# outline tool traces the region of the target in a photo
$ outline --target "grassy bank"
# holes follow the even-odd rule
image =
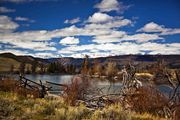
[[[162,120],[164,119],[145,113],[141,114],[129,111],[123,110],[121,106],[117,104],[108,106],[104,108],[101,111],[100,109],[93,111],[89,109],[82,105],[76,106],[77,107],[66,105],[63,100],[64,99],[58,98],[59,99],[51,98],[37,98],[35,99],[30,96],[27,98],[20,96],[16,95],[18,94],[7,92],[0,92],[0,119],[5,120],[29,120],[27,119],[36,120],[87,120]]]

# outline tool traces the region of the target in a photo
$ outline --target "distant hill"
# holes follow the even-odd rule
[[[93,64],[94,61],[97,61],[102,64],[105,64],[109,62],[115,62],[118,64],[122,65],[127,64],[130,62],[137,63],[142,64],[140,63],[147,64],[153,63],[159,60],[163,60],[166,64],[173,68],[180,68],[180,55],[120,55],[118,56],[114,56],[95,58],[89,58],[89,61],[90,65]],[[0,54],[0,72],[3,71],[9,71],[11,65],[14,65],[15,69],[18,69],[19,65],[23,62],[27,64],[30,68],[33,63],[33,62],[37,62],[39,64],[43,64],[45,65],[54,62],[58,62],[66,66],[67,65],[72,64],[80,67],[82,65],[83,59],[84,58],[76,58],[68,57],[43,59],[44,58],[37,58],[30,56],[17,56],[11,53],[4,53]]]
[[[48,60],[40,58],[36,58],[31,56],[17,56],[11,53],[2,53],[1,55],[0,53],[0,57],[9,58],[13,59],[19,62],[23,62],[31,64],[35,61],[37,61],[39,63],[48,63]]]

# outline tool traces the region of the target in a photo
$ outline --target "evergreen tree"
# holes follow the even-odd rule
[[[31,67],[27,66],[26,73],[29,74],[31,73],[30,68]]]
[[[10,73],[14,73],[14,66],[13,63],[10,67]]]
[[[19,68],[19,72],[22,74],[26,73],[25,72],[25,63],[23,62],[21,62]]]
[[[34,60],[31,67],[31,70],[33,74],[37,72],[36,71],[38,65],[37,61]]]

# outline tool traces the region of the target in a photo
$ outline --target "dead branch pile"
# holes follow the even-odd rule
[[[90,93],[88,93],[92,91],[89,91],[90,87],[90,82],[89,78],[88,78],[84,76],[80,76],[82,77],[76,76],[78,77],[74,77],[71,82],[71,84],[67,87],[69,88],[65,89],[64,94],[63,96],[66,102],[67,103],[71,105],[75,105],[77,100],[85,100]]]

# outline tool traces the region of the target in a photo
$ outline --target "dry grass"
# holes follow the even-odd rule
[[[87,108],[83,105],[77,106],[71,106],[64,104],[64,100],[62,99],[50,99],[46,98],[40,99],[38,98],[34,99],[22,97],[14,93],[4,92],[0,92],[0,119],[5,120],[12,120],[10,119],[17,120],[165,120],[165,119],[157,117],[147,113],[142,113],[142,114],[125,110],[122,108],[120,104],[111,105],[106,107],[102,109],[98,109],[94,111],[91,110]]]
[[[16,80],[12,79],[4,79],[6,80],[1,80],[0,83],[0,91],[9,92],[17,93],[18,94],[25,97],[29,97],[36,98],[40,97],[40,94],[38,89],[33,89],[35,90],[24,88],[22,85],[20,88],[20,82]]]

